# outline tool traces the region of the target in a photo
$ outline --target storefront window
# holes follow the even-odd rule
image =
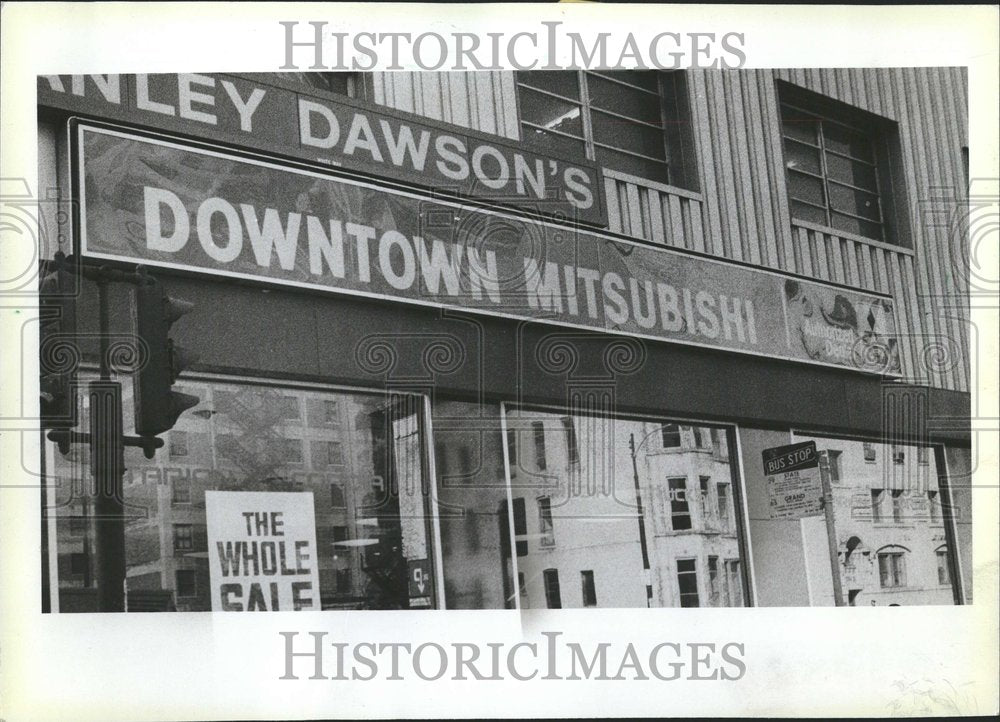
[[[319,588],[316,609],[400,609],[433,606],[431,525],[424,472],[422,399],[415,397],[283,388],[266,385],[186,380],[179,390],[199,396],[201,402],[183,415],[154,459],[148,461],[137,448],[127,448],[124,480],[127,602],[129,609],[207,611],[219,608],[218,589],[213,589],[209,564],[219,561],[206,508],[206,492],[274,492],[289,492],[311,497]],[[77,447],[67,458],[53,449],[57,505],[56,534],[61,612],[88,609],[95,589],[92,532],[81,536],[74,518],[86,518],[92,505],[86,447]],[[415,568],[426,581],[422,590],[411,589],[408,580]],[[126,425],[130,423],[132,402],[128,383],[123,391]]]
[[[743,605],[742,553],[733,508],[733,475],[725,430],[708,427],[559,413],[510,406],[505,413],[512,502],[511,526],[514,531],[521,608],[736,606]],[[534,455],[525,461],[524,448],[534,449]]]
[[[942,503],[942,494],[947,499],[947,485],[940,480],[933,460],[934,448],[897,443],[889,444],[797,435],[795,441],[814,440],[819,454],[819,471],[829,483],[833,498],[832,519],[840,545],[838,552],[843,603],[858,606],[954,604],[948,547],[952,509]],[[823,516],[816,522],[822,530]]]
[[[432,405],[432,425],[435,442],[436,491],[438,504],[445,591],[445,606],[450,609],[492,609],[515,608],[518,591],[514,586],[514,570],[510,542],[512,524],[515,534],[523,535],[527,526],[524,499],[515,499],[512,512],[509,508],[499,404],[489,405],[448,401],[439,401]],[[516,544],[516,555],[528,552],[519,540]],[[506,447],[510,448],[512,437],[508,435]]]

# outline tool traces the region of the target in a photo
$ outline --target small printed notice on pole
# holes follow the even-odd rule
[[[313,496],[312,492],[241,492],[205,491],[209,561],[213,611],[292,611],[321,609]]]
[[[770,518],[775,519],[796,519],[823,514],[822,500],[823,494],[822,484],[818,466],[818,456],[814,440],[800,443],[767,449],[763,450],[763,463],[767,481],[770,509]]]

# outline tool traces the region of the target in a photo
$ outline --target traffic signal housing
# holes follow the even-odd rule
[[[169,336],[171,325],[194,308],[193,303],[169,297],[158,280],[145,273],[141,273],[136,289],[133,312],[136,334],[145,347],[144,358],[134,378],[133,390],[136,434],[147,437],[156,436],[171,429],[184,411],[197,405],[200,401],[199,397],[171,390],[172,386],[183,369],[195,361],[195,355],[176,344]]]
[[[40,321],[39,336],[40,387],[40,427],[50,429],[70,429],[77,425],[75,376],[80,357],[76,336],[78,275],[73,273],[65,256],[60,252],[43,267],[39,290]]]

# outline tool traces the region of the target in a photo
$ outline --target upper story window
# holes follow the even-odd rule
[[[685,148],[690,146],[685,134],[690,131],[689,124],[680,121],[687,116],[682,74],[651,71],[532,71],[517,73],[522,140],[555,155],[585,156],[603,167],[646,179],[679,186],[692,187],[692,174],[685,171]]]
[[[368,85],[364,74],[349,72],[292,72],[282,74],[281,77],[293,82],[317,89],[357,98],[369,98]]]
[[[662,441],[664,449],[678,448],[681,447],[681,434],[680,427],[676,424],[667,424],[661,427],[661,431]]]
[[[902,186],[897,179],[902,176],[895,167],[898,160],[898,138],[891,123],[842,103],[816,94],[782,85],[779,92],[785,166],[791,216],[795,220],[810,222],[840,231],[880,241],[904,244],[903,224],[905,220],[897,209],[906,209]]]

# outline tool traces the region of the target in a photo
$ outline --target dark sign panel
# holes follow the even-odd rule
[[[82,194],[81,252],[91,257],[123,260],[433,306],[456,308],[756,354],[889,373],[898,371],[892,301],[888,299],[707,258],[614,239],[598,234],[378,187],[365,183],[101,129],[80,128],[78,147]]]
[[[606,224],[598,168],[583,158],[569,161],[528,151],[508,140],[329,93],[320,97],[238,76],[202,74],[162,74],[158,75],[106,75],[43,76],[38,79],[39,104],[116,119],[148,127],[169,130],[361,172],[376,177],[413,184],[441,192],[512,206],[551,217],[601,226]]]
[[[815,441],[807,441],[799,443],[766,449],[762,453],[765,475],[773,475],[810,468],[818,467],[818,459]]]

